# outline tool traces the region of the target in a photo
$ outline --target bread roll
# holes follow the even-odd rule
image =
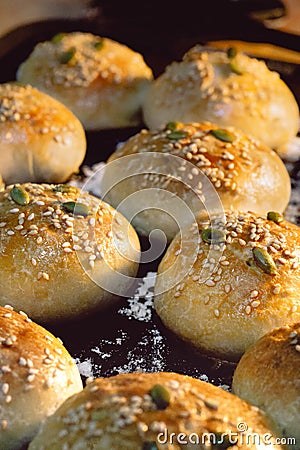
[[[62,102],[80,119],[86,129],[100,129],[124,127],[138,125],[141,121],[141,105],[145,94],[153,78],[152,71],[145,62],[141,54],[116,41],[88,33],[75,32],[53,36],[52,40],[39,43],[19,68],[17,74],[17,79],[22,82],[31,84]]]
[[[110,303],[115,295],[126,295],[132,284],[138,268],[139,244],[136,234],[125,218],[104,202],[86,193],[81,194],[79,189],[65,185],[28,184],[8,186],[0,195],[0,301],[2,305],[9,303],[15,308],[24,310],[35,320],[43,322],[81,317]]]
[[[33,322],[22,312],[16,313],[9,306],[0,309],[0,450],[18,450],[32,439],[37,432],[41,424],[50,415],[70,396],[82,390],[82,383],[79,372],[73,360],[59,339],[54,337],[51,333]]]
[[[236,394],[255,405],[261,407],[275,422],[283,435],[287,438],[293,438],[297,441],[290,448],[300,449],[300,432],[299,428],[300,404],[300,323],[292,325],[276,329],[265,335],[247,350],[241,359],[235,371],[233,379],[233,388]]]
[[[144,121],[149,128],[158,128],[171,121],[194,122],[209,120],[222,127],[234,126],[255,137],[276,150],[282,155],[286,154],[288,142],[297,134],[299,127],[299,109],[293,93],[276,72],[270,71],[264,62],[240,53],[233,57],[234,52],[215,51],[205,52],[199,44],[188,51],[180,62],[172,62],[165,70],[153,83],[145,99],[143,107]]]
[[[86,139],[82,125],[76,117],[63,105],[54,99],[28,85],[24,86],[14,83],[0,84],[0,161],[1,173],[6,184],[22,182],[44,182],[57,183],[66,181],[72,174],[77,172],[85,156],[86,150]]]
[[[153,188],[163,190],[157,193],[162,199],[156,203],[157,211],[146,209],[153,200],[153,191],[149,192],[147,200],[142,194],[131,196],[135,208],[143,211],[131,221],[141,235],[148,235],[154,228],[162,228],[170,241],[178,230],[174,223],[170,221],[166,210],[169,201],[165,199],[164,190],[174,191],[195,213],[205,207],[200,200],[196,201],[195,196],[186,188],[190,185],[197,189],[196,175],[201,173],[206,182],[202,179],[202,192],[198,190],[198,195],[206,195],[207,184],[212,185],[219,196],[225,210],[252,210],[264,215],[270,210],[284,211],[290,197],[290,178],[286,168],[279,156],[272,150],[263,144],[232,127],[221,129],[216,125],[208,122],[187,124],[177,123],[170,123],[164,129],[148,131],[143,130],[123,143],[108,159],[108,164],[127,155],[140,155],[138,159],[122,158],[119,165],[111,164],[106,165],[103,181],[103,192],[107,192],[106,200],[116,208],[124,199],[129,198],[122,211],[125,215],[130,213],[130,195],[143,189]],[[179,203],[176,212],[176,218],[182,223],[189,219],[184,208]],[[172,158],[167,155],[172,155],[182,158],[175,168]],[[114,184],[117,172],[124,181]],[[154,159],[151,153],[148,159],[144,152],[157,152]],[[133,172],[133,165],[137,171],[135,176],[127,176]],[[178,184],[171,180],[171,176],[176,177]],[[169,176],[168,183],[162,173]],[[157,173],[151,176],[152,169]]]
[[[57,412],[50,418],[30,445],[29,450],[91,449],[112,450],[186,449],[205,448],[205,441],[208,446],[227,448],[237,442],[237,448],[246,449],[267,448],[264,436],[268,435],[271,442],[275,440],[272,425],[263,413],[249,404],[215,386],[193,378],[173,373],[139,373],[123,374],[104,379],[96,379],[80,393],[67,400]],[[246,423],[249,428],[248,434],[255,432],[261,439],[260,445],[250,437],[246,446],[247,434],[240,433],[241,424]],[[268,448],[280,447],[271,444]]]
[[[273,328],[290,324],[300,320],[299,290],[300,286],[300,254],[298,249],[300,241],[300,231],[299,227],[284,220],[280,214],[273,212],[268,213],[269,219],[250,212],[227,212],[224,217],[213,216],[209,219],[202,217],[190,227],[181,231],[173,240],[159,266],[156,280],[154,306],[163,323],[180,337],[195,346],[207,352],[225,359],[238,360],[251,344]]]

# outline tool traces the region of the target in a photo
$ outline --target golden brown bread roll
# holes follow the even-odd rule
[[[110,303],[115,295],[126,295],[138,268],[139,242],[136,233],[124,217],[107,204],[87,193],[80,193],[79,189],[66,185],[28,184],[8,186],[0,195],[0,301],[2,305],[8,303],[17,309],[25,310],[33,319],[44,322],[83,316]]]
[[[227,212],[224,217],[200,217],[198,222],[183,230],[173,240],[159,266],[155,289],[154,306],[163,323],[175,333],[188,342],[214,355],[233,360],[238,360],[250,345],[273,328],[290,324],[300,320],[299,290],[300,286],[300,254],[298,249],[300,241],[300,231],[299,227],[284,220],[280,214],[273,212],[268,213],[269,219],[250,212]]]
[[[40,326],[31,321],[24,312],[14,312],[11,307],[0,307],[0,450],[19,450],[22,446],[30,441],[37,432],[42,422],[50,415],[70,396],[82,390],[82,383],[79,372],[75,363],[59,339]]]
[[[204,443],[215,448],[227,448],[237,442],[237,448],[246,449],[267,448],[266,440],[270,441],[268,448],[282,448],[271,443],[275,441],[273,425],[261,411],[222,389],[205,382],[186,376],[173,373],[159,372],[161,373],[139,373],[123,374],[104,379],[96,379],[80,393],[67,400],[57,412],[47,421],[29,447],[30,450],[88,449],[115,450],[145,450],[206,448]],[[240,433],[241,425],[248,425],[248,435],[255,432],[261,439],[260,445],[251,438],[246,446],[247,434]],[[220,443],[213,445],[214,440]]]
[[[199,44],[188,51],[180,62],[172,62],[165,70],[153,83],[145,99],[143,107],[144,121],[149,128],[158,128],[171,121],[194,122],[209,120],[222,127],[234,126],[259,139],[282,154],[286,153],[288,141],[296,135],[299,128],[299,109],[293,93],[276,72],[270,71],[264,62],[240,53],[234,56],[223,51],[204,51]]]
[[[206,177],[216,190],[225,209],[253,211],[264,215],[270,210],[284,211],[290,197],[290,178],[286,168],[279,156],[268,147],[233,127],[221,129],[216,125],[208,122],[184,124],[172,122],[163,129],[157,130],[143,130],[123,143],[108,159],[108,164],[127,155],[140,155],[139,159],[123,158],[118,167],[115,163],[106,165],[103,181],[103,191],[107,193],[106,200],[115,207],[132,194],[140,190],[150,188],[173,191],[196,212],[205,206],[200,202],[196,202],[194,196],[187,189],[187,184],[182,182],[184,175],[188,184],[192,184],[200,172]],[[158,192],[162,199],[156,203],[160,211],[146,210],[147,204],[143,195],[131,197],[136,209],[143,211],[131,221],[141,235],[147,235],[155,228],[161,228],[165,233],[170,241],[178,230],[170,220],[166,211],[167,202],[163,192]],[[183,222],[188,216],[180,204],[175,215]],[[168,155],[173,155],[183,159],[176,168]],[[144,152],[157,152],[150,166]],[[118,171],[125,180],[114,186],[115,178]],[[122,211],[125,215],[131,213],[127,201]],[[169,176],[174,176],[179,180],[175,188]],[[135,166],[136,172],[144,175],[128,176]],[[153,191],[149,191],[148,204],[153,200]],[[157,171],[157,176],[151,176],[151,167]],[[169,174],[168,183],[162,174]],[[202,181],[202,191],[205,191],[205,183]],[[114,188],[109,190],[109,185]]]
[[[6,184],[21,182],[47,182],[56,183],[66,181],[72,174],[77,172],[84,158],[86,151],[86,138],[82,125],[78,120],[63,104],[28,85],[24,86],[14,83],[0,84],[0,161],[1,173]]]
[[[17,74],[17,79],[24,83],[29,83],[64,103],[81,121],[86,129],[100,129],[133,126],[141,123],[141,105],[145,94],[153,78],[152,71],[145,62],[141,54],[116,41],[88,33],[74,32],[54,36],[52,40],[39,43],[19,68]]]
[[[248,349],[241,359],[235,371],[233,379],[233,389],[236,394],[255,405],[261,407],[273,420],[286,438],[293,438],[297,441],[290,448],[300,449],[300,432],[299,428],[300,406],[300,322],[286,327],[277,328],[264,336]]]

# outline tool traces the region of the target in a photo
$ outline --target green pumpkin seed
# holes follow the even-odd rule
[[[63,64],[67,64],[72,60],[75,55],[76,51],[75,47],[71,48],[67,51],[62,53],[60,57],[60,63]]]
[[[224,231],[217,229],[211,228],[207,228],[203,230],[202,229],[201,236],[204,242],[211,244],[217,244],[222,243],[226,241],[226,236]]]
[[[142,450],[158,450],[158,449],[157,445],[155,441],[145,441],[143,445]]]
[[[173,131],[166,136],[170,139],[172,139],[177,140],[186,138],[187,137],[187,133],[185,131],[175,130]]]
[[[241,75],[245,73],[245,71],[240,67],[235,59],[231,59],[229,62],[230,70],[236,74]]]
[[[231,47],[227,49],[227,55],[229,59],[230,59],[234,58],[237,54],[237,49],[235,47]]]
[[[177,130],[180,125],[180,123],[175,121],[167,123],[166,128],[166,130],[174,131]]]
[[[211,134],[216,138],[224,142],[232,143],[234,141],[235,137],[232,133],[225,129],[213,129],[212,131],[211,129]]]
[[[10,193],[11,197],[15,203],[16,203],[23,206],[27,205],[29,203],[30,199],[28,192],[26,191],[22,188],[18,186],[14,186],[11,190]]]
[[[252,250],[254,258],[256,265],[266,273],[272,275],[276,274],[277,272],[277,268],[273,259],[266,250],[259,247],[254,247]]]
[[[78,202],[70,201],[68,202],[64,202],[62,205],[63,209],[64,209],[68,212],[70,212],[76,215],[80,215],[85,217],[85,216],[89,215],[89,210],[87,206],[87,205]]]
[[[54,35],[51,40],[52,43],[59,43],[63,38],[66,34],[64,33],[59,33],[55,35]]]
[[[102,421],[106,419],[109,415],[107,411],[101,410],[97,410],[99,411],[94,411],[91,413],[91,417],[93,421]]]
[[[158,409],[164,410],[165,409],[169,406],[170,402],[170,395],[169,391],[162,385],[158,384],[151,389],[149,394],[156,405]]]
[[[278,224],[283,221],[283,217],[282,214],[279,213],[274,211],[269,211],[267,214],[267,219],[272,221]]]
[[[99,40],[93,44],[93,46],[96,50],[100,50],[102,49],[104,44],[103,39],[101,39]]]
[[[68,185],[62,184],[58,184],[60,185],[56,185],[53,189],[53,191],[57,192],[66,193],[73,193],[77,192],[77,189],[75,187]]]

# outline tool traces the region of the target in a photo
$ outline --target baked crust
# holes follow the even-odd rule
[[[0,425],[1,437],[0,448],[7,450],[17,450],[30,441],[37,432],[41,424],[50,415],[70,396],[82,390],[82,383],[79,372],[75,363],[59,339],[55,337],[45,329],[30,320],[24,312],[17,313],[10,307],[0,307]]]

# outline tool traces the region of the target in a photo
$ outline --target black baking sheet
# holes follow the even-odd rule
[[[47,328],[62,339],[65,345],[77,362],[84,382],[87,376],[100,377],[114,375],[121,372],[144,371],[173,371],[193,376],[230,389],[231,380],[235,364],[210,357],[182,342],[162,325],[152,308],[151,288],[147,290],[147,280],[139,288],[135,299],[121,299],[110,308],[89,318],[65,324],[48,325]],[[168,24],[158,22],[157,27],[148,15],[140,19],[129,16],[124,20],[119,16],[113,17],[74,21],[54,20],[35,23],[20,27],[0,40],[0,82],[10,81],[14,80],[18,66],[28,55],[36,43],[49,38],[58,32],[79,31],[88,31],[112,38],[124,43],[142,53],[147,63],[152,67],[155,76],[159,75],[168,63],[181,57],[192,45],[218,39],[239,39],[263,42],[270,42],[295,49],[300,43],[298,38],[268,31],[255,24],[237,22],[229,18],[211,27],[207,25],[197,28],[195,20],[191,24],[179,27],[177,22],[170,15]],[[87,132],[88,149],[83,165],[90,166],[100,161],[105,161],[114,150],[117,144],[139,131],[140,127]],[[266,60],[270,68],[278,71],[293,91],[300,104],[300,69],[298,65],[270,60]],[[289,207],[289,218],[299,224],[299,205],[298,198],[300,178],[300,170],[299,161],[286,162],[292,179],[293,194]],[[156,272],[158,260],[140,267],[139,276],[144,277],[150,272]],[[147,242],[142,239],[142,247],[147,248]],[[140,315],[141,311],[145,311],[145,318]]]

